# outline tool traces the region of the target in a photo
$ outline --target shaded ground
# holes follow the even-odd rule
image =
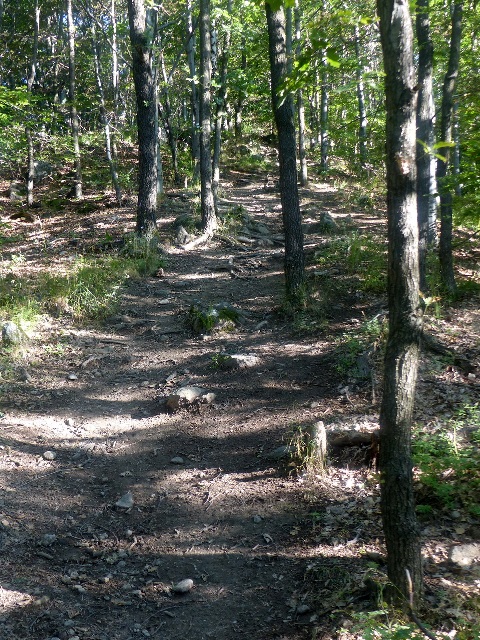
[[[12,640],[38,639],[123,640],[141,638],[247,639],[252,640],[348,637],[354,614],[373,603],[362,582],[376,560],[376,571],[382,571],[383,540],[379,515],[377,478],[363,463],[365,450],[349,448],[324,476],[291,476],[269,454],[290,439],[295,428],[323,420],[329,429],[350,428],[368,432],[377,427],[379,391],[374,376],[361,380],[338,372],[334,340],[369,317],[385,313],[382,296],[365,296],[347,284],[338,299],[325,308],[318,330],[297,334],[275,309],[282,301],[282,252],[280,244],[239,246],[227,238],[190,253],[171,245],[163,275],[134,282],[123,295],[120,312],[101,327],[76,327],[68,315],[45,316],[2,386],[3,411],[0,423],[0,637]],[[24,242],[3,247],[5,269],[14,255],[23,254],[25,271],[64,264],[76,253],[98,250],[99,237],[115,238],[133,227],[133,206],[78,214],[67,213],[31,223],[16,220],[10,234],[23,234]],[[445,318],[430,321],[433,333],[450,339],[471,364],[470,373],[426,358],[420,374],[418,416],[426,422],[452,414],[462,403],[478,401],[479,315],[476,302],[468,301]],[[478,574],[467,572],[455,576],[446,560],[450,543],[478,539],[479,525],[468,513],[445,511],[424,526],[427,585],[439,628],[447,631],[455,625],[457,612],[447,613],[438,589],[460,611],[466,598],[479,597]],[[301,194],[310,228],[305,242],[309,257],[330,238],[315,231],[315,223],[327,209],[341,228],[383,227],[383,214],[350,206],[348,212],[333,186],[321,183]],[[251,216],[269,226],[273,235],[281,233],[278,196],[249,177],[232,174],[223,188],[222,211],[241,205]],[[237,331],[195,336],[184,325],[187,309],[198,300],[208,305],[226,301],[249,313]],[[164,399],[185,383],[201,387],[217,395],[213,404],[195,404],[172,414],[165,410]],[[216,365],[224,353],[254,354],[260,362],[252,369],[225,371]],[[172,219],[188,206],[181,198],[167,198],[162,208],[161,237],[172,236]],[[336,272],[319,272],[315,281],[319,291],[344,275],[340,265]],[[184,595],[174,594],[172,586],[185,579],[193,580],[193,589]],[[114,504],[129,491],[134,505],[126,509]],[[10,204],[4,199],[4,221],[8,220]]]

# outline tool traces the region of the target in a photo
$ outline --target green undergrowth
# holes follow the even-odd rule
[[[321,274],[323,270],[339,269],[339,276],[355,279],[355,290],[367,293],[380,294],[386,292],[387,257],[385,241],[377,238],[354,231],[343,236],[336,237],[324,244],[322,248],[315,253],[315,263]]]
[[[478,499],[480,492],[480,404],[467,405],[460,409],[452,419],[432,431],[417,426],[414,432],[413,445],[413,458],[419,472],[418,511],[428,515],[437,508],[463,508],[475,517],[480,517],[480,506]]]
[[[0,278],[0,319],[11,320],[22,326],[33,323],[38,315],[46,312],[57,316],[65,313],[77,321],[98,321],[103,319],[115,310],[122,288],[129,279],[151,274],[165,262],[150,239],[130,237],[127,241],[121,254],[110,254],[99,256],[81,256],[64,268],[62,272],[45,271],[34,277],[22,273],[13,260],[3,270],[5,275]]]
[[[335,355],[335,367],[338,373],[343,377],[347,378],[362,379],[370,377],[370,360],[375,353],[382,353],[386,341],[388,328],[386,317],[378,315],[363,322],[356,328],[344,333],[336,340]]]

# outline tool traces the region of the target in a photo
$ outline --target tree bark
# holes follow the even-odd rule
[[[40,22],[40,8],[37,0],[35,0],[34,11],[34,34],[32,56],[30,71],[27,80],[27,93],[31,97],[34,81],[35,83],[38,49],[38,42]],[[33,190],[34,186],[35,168],[34,145],[32,131],[29,123],[26,128],[26,134],[28,150],[28,165],[27,188],[27,206],[32,207],[34,200],[34,194]]]
[[[418,234],[416,204],[416,113],[417,91],[413,60],[413,37],[409,5],[402,0],[378,0],[377,5],[385,70],[387,196],[389,249],[388,270],[389,333],[385,357],[384,390],[380,414],[380,436],[381,510],[386,543],[388,576],[393,585],[392,596],[396,599],[409,597],[408,571],[412,581],[414,598],[417,602],[423,591],[419,530],[416,519],[413,486],[411,451],[411,428],[418,363],[421,322],[418,283]]]
[[[202,218],[202,230],[205,237],[212,236],[218,226],[212,184],[212,165],[210,140],[211,132],[211,53],[210,30],[210,0],[200,0],[200,71],[201,80],[200,91],[200,120],[201,124],[200,147],[201,208]]]
[[[92,40],[92,49],[96,80],[99,97],[99,104],[100,120],[104,130],[106,156],[109,165],[112,184],[115,191],[117,203],[121,205],[122,199],[122,195],[115,162],[112,154],[111,133],[110,124],[108,118],[105,101],[105,95],[102,78],[100,59],[96,34],[95,24],[92,20],[91,26]]]
[[[190,77],[191,130],[191,154],[193,166],[193,182],[198,180],[200,169],[200,115],[199,98],[196,79],[195,50],[195,40],[192,13],[192,5],[191,0],[187,0],[187,55]]]
[[[367,161],[367,120],[365,102],[365,92],[363,78],[363,66],[361,58],[360,41],[360,32],[358,24],[354,28],[354,36],[355,52],[357,64],[356,69],[356,77],[357,93],[359,125],[358,129],[359,149],[360,169],[365,169]]]
[[[305,295],[305,262],[303,244],[303,233],[299,203],[296,160],[296,144],[293,97],[290,93],[279,100],[279,90],[287,72],[286,39],[286,22],[283,7],[273,10],[267,1],[266,11],[269,39],[269,52],[271,75],[271,90],[272,104],[278,136],[279,154],[279,172],[283,222],[285,234],[285,266],[286,300],[296,309],[304,303]]]
[[[296,100],[298,127],[298,144],[300,168],[300,182],[301,186],[306,186],[308,183],[308,172],[306,156],[305,135],[305,112],[303,95],[303,91],[300,87],[297,91]],[[301,12],[299,0],[296,0],[295,5],[295,27],[296,51],[297,58],[301,55]]]
[[[71,125],[72,137],[74,152],[75,176],[75,196],[78,200],[82,198],[82,180],[81,157],[79,139],[79,119],[76,106],[75,85],[75,27],[73,19],[72,0],[67,0],[67,13],[68,31],[69,53],[69,96]]]
[[[157,108],[155,88],[151,62],[152,52],[151,32],[147,29],[146,13],[143,0],[128,0],[128,7],[133,73],[136,97],[139,159],[138,182],[138,195],[136,229],[137,234],[142,235],[149,234],[156,225],[157,175],[156,154],[155,123],[155,112]]]
[[[216,100],[217,106],[215,124],[213,163],[213,182],[214,200],[217,205],[218,202],[218,187],[220,179],[220,167],[221,145],[222,129],[224,124],[226,112],[227,90],[227,78],[228,56],[230,46],[231,34],[230,28],[228,25],[224,34],[220,59],[220,66],[217,95]],[[233,5],[233,0],[228,0],[227,11],[231,16]]]
[[[321,64],[322,65],[321,72],[320,110],[320,140],[321,156],[320,165],[321,171],[325,173],[328,171],[329,154],[329,148],[330,144],[328,126],[328,117],[329,95],[327,62],[325,54],[323,54]]]
[[[417,146],[417,200],[419,235],[419,260],[420,288],[422,292],[427,292],[427,277],[426,260],[428,249],[436,240],[436,206],[435,195],[436,191],[435,168],[435,161],[433,153],[435,138],[434,128],[435,108],[433,94],[433,45],[430,30],[429,0],[417,0],[416,28],[418,47],[418,81],[419,89],[417,111],[417,135],[419,142]]]
[[[441,224],[439,252],[441,276],[443,285],[449,293],[454,293],[456,289],[454,270],[452,245],[453,231],[453,219],[452,193],[445,183],[450,157],[450,149],[447,145],[439,150],[444,159],[437,159],[437,180],[440,196],[440,220]],[[452,135],[455,92],[458,76],[460,57],[462,26],[463,2],[456,2],[453,7],[450,49],[448,65],[444,80],[442,93],[440,138],[441,142],[452,143]]]

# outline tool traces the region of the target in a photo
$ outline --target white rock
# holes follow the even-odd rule
[[[179,582],[172,587],[172,592],[178,594],[182,594],[187,593],[191,591],[194,585],[193,580],[188,578]]]
[[[43,457],[45,460],[52,461],[56,459],[57,455],[57,453],[53,451],[49,450],[48,450],[43,453]]]
[[[133,507],[134,501],[132,493],[129,491],[120,498],[115,504],[115,506],[116,506],[123,509],[129,509]]]

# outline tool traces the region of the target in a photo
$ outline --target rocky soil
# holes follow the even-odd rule
[[[170,194],[161,205],[160,236],[165,240],[166,266],[155,276],[133,282],[123,293],[119,312],[100,326],[77,326],[65,308],[44,317],[23,343],[10,370],[2,371],[0,435],[0,638],[8,640],[136,640],[140,638],[210,640],[288,640],[360,637],[355,630],[358,613],[376,606],[364,578],[385,572],[377,475],[364,463],[370,432],[378,428],[378,362],[368,362],[372,374],[359,379],[340,373],[334,349],[340,338],[370,317],[385,313],[385,299],[347,290],[326,310],[319,326],[293,331],[291,322],[277,311],[282,302],[282,255],[279,196],[249,175],[231,174],[223,187],[222,212],[243,209],[243,226],[208,245],[187,251],[177,244],[179,229],[172,222],[189,208],[181,194]],[[480,547],[480,525],[464,510],[439,509],[434,519],[422,521],[430,618],[445,633],[472,615],[466,603],[480,596],[480,572],[474,558]],[[20,239],[3,247],[2,276],[21,255],[24,273],[62,267],[77,254],[98,251],[99,237],[119,238],[134,225],[134,207],[96,209],[86,213],[66,211],[50,217],[10,220],[13,205],[5,197],[0,203],[5,232]],[[428,320],[432,333],[467,359],[470,371],[427,354],[423,360],[418,393],[418,419],[429,425],[452,415],[463,402],[479,402],[479,301],[467,300],[441,318]],[[302,191],[309,269],[319,291],[342,271],[317,273],[311,257],[331,236],[345,228],[384,227],[384,212],[345,206],[343,195],[327,182]],[[328,432],[368,434],[363,443],[337,447],[324,474],[291,467],[285,455],[299,430],[322,420]],[[185,323],[191,305],[226,305],[241,311],[236,326],[197,334]],[[452,562],[451,547],[473,544],[471,563]]]

